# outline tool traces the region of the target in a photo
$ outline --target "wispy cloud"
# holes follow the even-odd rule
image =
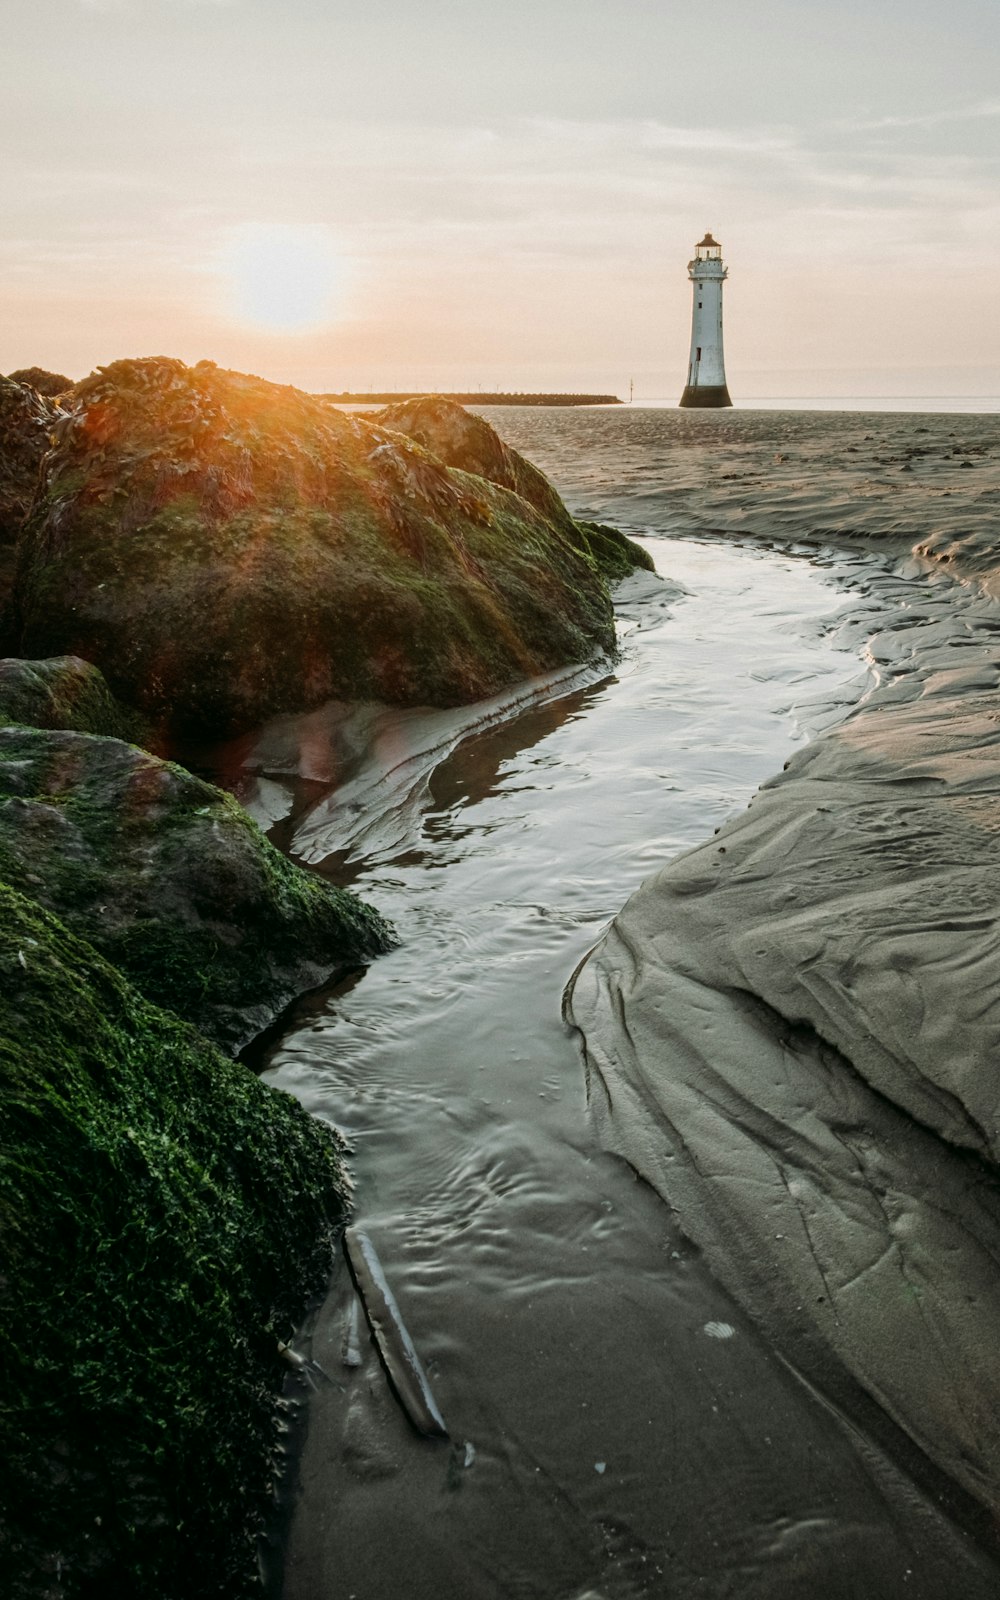
[[[858,132],[896,129],[929,128],[948,124],[1000,118],[1000,99],[992,99],[964,106],[948,108],[915,115],[890,115],[870,120],[858,121],[839,121],[833,126]]]
[[[242,0],[72,0],[86,10],[104,14],[128,12],[155,7],[193,7],[230,8],[240,4]]]
[[[753,155],[784,151],[793,147],[795,140],[789,129],[709,125],[678,126],[653,119],[597,119],[535,118],[523,120],[522,126],[537,137],[561,148],[606,149],[624,144],[646,150],[746,154]]]

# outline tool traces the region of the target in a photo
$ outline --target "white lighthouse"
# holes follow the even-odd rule
[[[725,378],[723,346],[722,293],[728,270],[721,260],[721,247],[709,231],[696,247],[694,259],[687,264],[693,290],[692,335],[687,382],[679,404],[683,407],[718,408],[732,405]]]

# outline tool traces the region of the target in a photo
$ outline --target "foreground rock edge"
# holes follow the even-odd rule
[[[344,1215],[344,1175],[337,1137],[287,1096],[269,1089],[178,1019],[149,1005],[97,953],[24,897],[0,884],[0,960],[5,1004],[0,1012],[0,1240],[3,1250],[0,1305],[5,1377],[0,1453],[5,1515],[0,1540],[0,1565],[11,1600],[117,1591],[155,1597],[251,1593],[255,1585],[254,1537],[262,1523],[276,1441],[277,1343],[329,1269],[331,1240]]]
[[[299,994],[340,973],[363,966],[393,943],[392,930],[373,908],[285,859],[230,796],[179,767],[121,741],[82,733],[0,725],[0,878],[38,901],[118,967],[150,1001],[179,1014],[232,1054],[244,1046]]]
[[[336,1134],[216,1049],[188,1020],[233,1051],[294,995],[334,971],[361,964],[392,944],[392,930],[371,908],[279,856],[231,796],[119,739],[16,721],[26,715],[105,729],[129,724],[95,668],[71,659],[0,663],[0,1340],[6,1353],[0,1570],[11,1597],[82,1595],[111,1588],[157,1596],[253,1592],[256,1544],[275,1458],[279,1344],[329,1270],[331,1240],[346,1215],[347,1181]]]
[[[149,732],[142,719],[120,704],[111,693],[101,672],[82,658],[70,655],[39,660],[0,658],[0,727],[15,724],[41,729],[67,730],[120,739],[139,745],[146,744]]]

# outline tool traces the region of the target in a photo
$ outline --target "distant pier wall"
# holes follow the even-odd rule
[[[451,393],[430,391],[394,391],[379,393],[324,393],[317,397],[338,404],[359,404],[388,405],[412,399],[434,397],[450,400],[466,406],[574,406],[617,405],[623,403],[619,397],[612,394],[547,394],[508,392]]]

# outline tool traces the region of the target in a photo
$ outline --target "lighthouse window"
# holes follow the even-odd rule
[[[700,347],[696,347],[696,360],[700,361],[702,354],[702,347],[698,346]]]

